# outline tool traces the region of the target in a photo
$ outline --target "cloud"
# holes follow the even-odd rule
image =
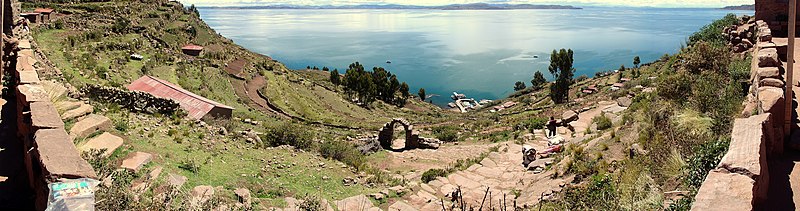
[[[640,7],[644,6],[657,7],[718,7],[734,5],[753,4],[754,0],[564,0],[560,1],[548,0],[179,0],[185,4],[194,4],[200,6],[213,6],[254,4],[265,5],[285,4],[304,5],[344,5],[367,4],[392,4],[415,5],[441,5],[452,4],[475,3],[483,2],[490,3],[502,3],[517,4],[521,3],[542,4],[555,4],[585,6],[631,6]]]

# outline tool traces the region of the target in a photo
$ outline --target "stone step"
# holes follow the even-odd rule
[[[62,120],[67,121],[65,120],[75,119],[90,114],[94,111],[94,107],[88,104],[81,104],[78,108],[72,109],[67,111],[62,114]]]
[[[110,128],[112,124],[110,119],[104,116],[95,114],[91,114],[79,120],[76,124],[75,122],[74,126],[70,130],[70,134],[73,138],[78,138],[87,136],[97,131],[102,131],[106,130]]]
[[[61,101],[59,102],[54,103],[58,111],[63,112],[64,112],[78,108],[85,103],[73,101]]]
[[[402,200],[398,200],[400,201],[397,201],[390,206],[388,207],[388,211],[418,211],[418,209],[413,207],[414,206],[409,205],[409,203]]]
[[[106,150],[102,154],[103,157],[108,157],[118,148],[123,144],[123,138],[117,136],[107,132],[100,135],[89,140],[79,148],[83,152],[88,152],[92,150]]]
[[[151,161],[152,157],[152,155],[148,153],[142,152],[135,152],[130,155],[124,160],[123,160],[121,165],[120,168],[135,172],[138,172],[143,166]]]
[[[167,176],[167,184],[177,189],[179,189],[186,183],[187,179],[186,177],[178,174],[169,173]]]

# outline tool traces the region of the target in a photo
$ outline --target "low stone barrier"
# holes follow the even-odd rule
[[[43,86],[39,84],[39,79],[33,66],[20,65],[12,75],[17,83],[8,88],[16,91],[17,124],[18,128],[17,135],[22,142],[25,150],[25,163],[29,178],[29,184],[36,193],[36,210],[42,210],[46,209],[49,192],[48,185],[63,179],[98,178],[90,164],[81,158],[80,154],[64,127],[64,123]],[[17,58],[13,59],[12,64],[21,60],[26,61],[33,58],[20,53]]]
[[[692,210],[756,210],[767,198],[769,183],[769,175],[768,158],[774,156],[780,156],[783,152],[785,132],[783,128],[784,115],[784,89],[785,81],[783,77],[785,70],[779,56],[779,52],[776,45],[772,41],[771,32],[765,22],[760,21],[749,21],[741,26],[733,26],[728,29],[750,29],[750,33],[755,29],[755,37],[750,34],[745,35],[758,43],[752,47],[753,57],[751,71],[750,90],[746,99],[741,117],[734,120],[729,149],[715,169],[711,170],[696,195]],[[741,52],[742,44],[731,42],[734,52]],[[726,29],[727,33],[742,35],[743,31],[736,32]]]
[[[177,101],[170,99],[157,97],[145,92],[137,91],[131,91],[112,87],[108,87],[96,85],[85,85],[81,90],[82,95],[99,101],[117,104],[121,106],[138,112],[172,114],[180,110],[181,112],[180,105]]]

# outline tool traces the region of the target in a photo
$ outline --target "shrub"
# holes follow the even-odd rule
[[[597,124],[597,129],[600,130],[605,130],[610,128],[614,125],[613,124],[610,118],[606,117],[605,114],[600,114],[602,115],[597,116],[592,119],[592,122]]]
[[[733,14],[728,14],[723,18],[715,21],[710,24],[703,27],[697,32],[693,33],[689,38],[688,44],[691,45],[701,41],[719,43],[723,45],[725,41],[723,36],[722,38],[722,31],[724,27],[730,26],[738,23],[738,18]]]
[[[440,140],[444,142],[453,142],[457,141],[458,137],[457,132],[457,128],[453,126],[440,126],[432,129],[432,133],[433,132],[435,137]]]
[[[447,175],[447,171],[443,169],[429,169],[423,173],[421,178],[422,182],[427,183],[431,181],[436,179],[438,177],[443,177]]]
[[[115,122],[115,129],[121,132],[125,132],[128,131],[129,127],[129,125],[128,121],[122,120],[123,121],[119,121]]]
[[[313,148],[312,134],[302,127],[298,125],[294,125],[290,123],[284,123],[279,126],[269,129],[263,136],[262,134],[262,139],[267,146],[275,147],[283,145],[288,145],[293,146],[299,149],[308,150]]]
[[[528,119],[526,122],[523,123],[525,127],[526,128],[531,132],[532,132],[537,129],[544,129],[545,125],[547,124],[548,120],[547,118],[537,117],[536,117]]]
[[[351,144],[343,141],[333,140],[335,141],[327,141],[321,144],[319,151],[323,157],[332,159],[337,160],[349,165],[360,169],[365,162],[365,156],[357,149]]]
[[[319,211],[323,210],[320,198],[317,196],[307,195],[301,199],[304,201],[299,205],[298,206],[299,210],[312,211]]]

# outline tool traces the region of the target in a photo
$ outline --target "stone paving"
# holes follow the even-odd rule
[[[94,150],[106,150],[102,154],[103,157],[108,157],[118,148],[123,145],[123,138],[117,136],[107,132],[104,133],[96,137],[91,138],[84,144],[79,148],[82,152],[86,152]]]
[[[112,124],[110,119],[104,116],[95,114],[91,114],[75,123],[74,125],[70,130],[70,135],[74,138],[78,138],[87,136],[97,131],[104,131],[110,128]]]

